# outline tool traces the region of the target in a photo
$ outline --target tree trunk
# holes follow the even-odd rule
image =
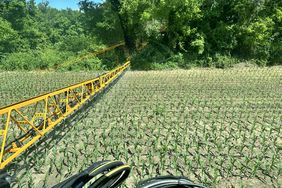
[[[130,53],[133,53],[134,52],[136,47],[134,37],[132,37],[132,32],[131,32],[127,23],[122,17],[120,14],[118,14],[121,26],[121,27],[123,31],[124,40],[126,45],[129,50]]]
[[[120,2],[120,0],[110,0],[110,2],[114,11],[116,12],[119,18],[121,26],[123,33],[124,39],[126,46],[131,54],[132,53],[136,50],[136,49],[134,33],[133,31],[134,29],[130,27],[127,20],[128,20],[128,16],[127,14],[123,15],[120,13],[121,7],[122,6]]]

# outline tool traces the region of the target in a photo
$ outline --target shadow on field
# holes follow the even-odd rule
[[[36,158],[39,159],[44,157],[45,153],[48,153],[54,146],[59,144],[64,138],[68,136],[68,132],[71,130],[72,126],[74,126],[81,120],[87,116],[92,107],[96,107],[94,105],[101,100],[104,95],[108,93],[113,86],[121,79],[125,72],[123,72],[118,78],[111,83],[102,91],[91,98],[88,102],[59,124],[55,126],[53,130],[47,134],[35,144],[32,146],[12,163],[13,164],[8,165],[5,169],[0,172],[0,174],[6,174],[8,171],[12,179],[19,178],[21,177],[17,177],[21,171],[26,172],[30,171],[34,167],[37,162],[33,155],[36,155]]]

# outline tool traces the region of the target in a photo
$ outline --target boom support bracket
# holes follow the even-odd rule
[[[110,83],[123,73],[130,65],[129,61],[122,65],[102,75],[91,80],[85,81],[65,88],[29,99],[24,101],[1,108],[0,109],[0,142],[1,146],[0,157],[0,169],[3,169],[15,159],[46,134],[50,131],[63,120],[84,104],[91,98],[106,87]]]

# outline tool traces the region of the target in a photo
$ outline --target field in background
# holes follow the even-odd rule
[[[186,176],[197,182],[214,187],[225,187],[233,185],[255,185],[255,187],[278,187],[281,183],[282,163],[281,159],[282,95],[282,68],[245,68],[224,70],[212,69],[198,69],[186,71],[138,72],[127,72],[118,83],[97,101],[71,119],[60,126],[62,130],[58,130],[31,153],[23,155],[16,160],[10,169],[11,173],[16,172],[16,180],[19,187],[25,186],[40,187],[44,182],[49,186],[59,182],[88,166],[93,162],[104,159],[125,161],[132,166],[132,172],[126,184],[128,188],[140,180],[159,175],[171,174],[181,176]],[[11,79],[8,73],[0,73],[1,79],[5,85],[0,85],[1,104],[10,102],[9,95],[4,93],[13,93],[12,100],[50,89],[58,87],[55,83],[36,76],[22,79]],[[66,84],[81,78],[76,75],[72,76],[62,73],[56,73],[59,79],[63,79],[62,83]],[[25,86],[33,79],[40,83],[31,89]],[[27,89],[16,90],[14,83]]]
[[[90,79],[94,78],[94,77],[98,76],[98,72],[46,72],[40,71],[42,72],[0,72],[0,107],[1,107],[26,99],[58,89]]]

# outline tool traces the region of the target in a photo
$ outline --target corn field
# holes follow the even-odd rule
[[[169,71],[158,71],[140,72],[128,71],[110,90],[60,125],[37,146],[14,161],[9,170],[15,180],[14,187],[40,187],[44,184],[51,186],[84,169],[95,161],[104,160],[121,160],[131,165],[132,172],[124,187],[131,187],[141,180],[161,175],[170,175],[185,176],[196,182],[212,187],[279,187],[282,183],[282,140],[281,136],[282,120],[282,68],[246,68],[222,70],[214,69],[200,69]],[[13,80],[7,75],[1,73],[2,87],[0,92],[1,98],[1,104],[32,95],[37,92],[58,87],[61,83],[68,84],[82,78],[80,75],[51,77],[45,84],[25,85],[42,81],[35,76],[27,80]],[[13,90],[13,84],[20,86],[21,90]],[[94,77],[92,73],[88,73],[84,78]]]
[[[68,85],[73,84],[97,77],[98,72],[49,72],[44,71],[40,72],[33,72],[0,72],[0,107],[11,104],[17,102],[21,100],[28,99],[37,95],[41,94],[45,94],[46,92],[50,92],[60,88],[70,86]]]

